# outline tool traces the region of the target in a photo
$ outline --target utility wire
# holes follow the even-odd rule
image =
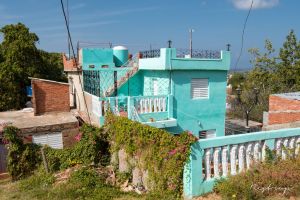
[[[239,62],[243,51],[244,43],[244,36],[246,27],[248,20],[249,17],[253,7],[254,0],[252,0],[248,13],[245,20],[242,33],[241,42],[241,46],[240,50],[239,55],[235,64],[234,71],[235,71]]]
[[[65,24],[66,26],[69,39],[72,51],[75,62],[75,63],[77,70],[80,84],[83,96],[85,106],[89,122],[89,124],[91,124],[91,120],[89,112],[86,101],[84,93],[84,90],[82,85],[82,81],[80,75],[78,63],[76,58],[74,49],[72,41],[70,32],[69,27],[69,25],[66,14],[63,2],[63,0],[60,0],[61,6],[63,13],[65,21]]]
[[[68,28],[70,23],[69,14],[69,0],[67,0],[67,20]],[[71,57],[70,46],[70,39],[68,35],[68,51],[69,59]]]

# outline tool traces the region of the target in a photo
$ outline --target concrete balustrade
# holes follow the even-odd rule
[[[214,185],[216,180],[222,177],[226,177],[229,175],[235,175],[249,169],[258,163],[265,161],[267,153],[266,154],[267,148],[273,151],[282,160],[299,155],[300,151],[300,128],[295,128],[293,129],[286,129],[260,132],[238,135],[219,137],[200,140],[192,146],[192,153],[190,157],[190,162],[186,165],[184,173],[184,194],[187,199],[207,193],[212,191]]]

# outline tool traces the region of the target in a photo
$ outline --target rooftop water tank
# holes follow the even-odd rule
[[[113,49],[113,58],[115,65],[115,66],[119,67],[125,64],[128,60],[128,49],[126,47],[122,46],[115,46]]]

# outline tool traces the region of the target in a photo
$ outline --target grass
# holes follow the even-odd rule
[[[161,199],[168,200],[172,200],[175,198],[170,194],[154,194],[140,195],[132,192],[130,193],[121,192],[119,188],[104,184],[101,180],[94,182],[93,177],[88,177],[88,179],[80,181],[76,181],[78,177],[72,178],[72,177],[65,183],[61,183],[59,184],[55,183],[52,175],[48,175],[44,173],[38,173],[28,178],[24,179],[20,181],[13,182],[9,179],[4,180],[0,180],[0,199],[3,200],[19,199],[26,200],[49,200],[76,199],[80,200],[82,199],[87,200],[91,199],[96,200],[154,200]]]
[[[30,182],[28,180],[13,182],[7,179],[0,181],[0,199],[3,200],[19,199],[26,200],[37,200],[41,199],[45,200],[49,199],[53,200],[68,199],[92,199],[110,200],[114,199],[119,200],[145,200],[148,198],[145,196],[141,196],[137,194],[131,193],[126,193],[122,192],[117,188],[109,186],[96,187],[91,189],[85,188],[81,188],[80,184],[76,185],[67,183],[59,185],[46,186],[34,186],[26,188],[24,185]]]
[[[282,160],[279,158],[277,158],[272,155],[265,163],[254,165],[251,169],[247,171],[234,176],[230,176],[226,179],[223,179],[218,182],[215,187],[215,191],[224,199],[247,199],[251,200],[260,199],[299,199],[300,195],[300,157],[290,158],[286,160]]]

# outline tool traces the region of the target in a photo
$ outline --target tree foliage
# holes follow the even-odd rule
[[[0,45],[0,111],[12,109],[21,109],[26,101],[26,93],[25,87],[30,84],[29,77],[43,78],[60,81],[65,80],[61,59],[58,53],[50,53],[37,49],[36,44],[39,40],[38,36],[34,33],[30,32],[28,27],[21,23],[3,26],[0,31],[3,35],[3,41]]]
[[[259,88],[259,102],[252,114],[252,119],[258,121],[262,121],[263,111],[268,111],[269,95],[279,93],[300,91],[300,41],[298,41],[294,31],[291,30],[284,41],[283,45],[280,50],[277,54],[270,40],[265,40],[265,53],[256,48],[248,49],[252,57],[251,62],[253,69],[244,74],[245,78],[240,80],[240,85],[243,91],[242,94],[242,98],[246,104],[246,108],[252,102],[254,95],[253,88]],[[236,112],[240,117],[242,114],[241,109],[237,108]],[[236,77],[240,75],[233,75]]]

